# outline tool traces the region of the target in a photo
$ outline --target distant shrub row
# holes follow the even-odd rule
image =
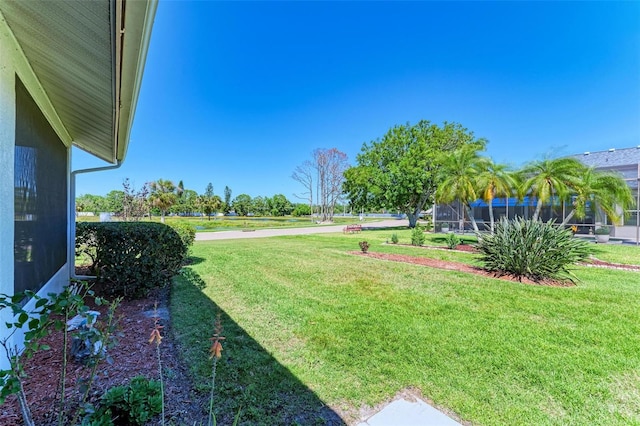
[[[168,284],[171,278],[176,275],[188,256],[188,251],[195,238],[195,229],[189,225],[181,224],[170,226],[158,223],[144,222],[108,222],[100,223],[82,222],[77,224],[76,241],[76,256],[85,256],[90,262],[90,274],[97,276],[97,281],[107,294],[123,296],[129,298],[144,296],[150,289]]]

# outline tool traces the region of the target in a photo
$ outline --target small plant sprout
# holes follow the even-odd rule
[[[360,248],[362,252],[363,253],[367,253],[369,248],[369,243],[366,241],[362,241],[360,242],[359,243]]]
[[[208,425],[211,426],[216,424],[215,416],[213,412],[213,407],[215,384],[217,361],[221,358],[223,349],[221,342],[226,339],[222,335],[223,329],[219,311],[214,324],[214,332],[213,336],[209,340],[213,343],[209,349],[210,357],[213,361],[212,365],[211,388],[209,410]]]
[[[453,250],[454,249],[461,243],[461,241],[453,232],[449,232],[446,237],[446,243],[448,248]]]
[[[161,400],[162,413],[161,414],[161,424],[164,425],[165,423],[165,414],[164,391],[164,384],[163,377],[162,364],[160,350],[160,346],[162,339],[161,330],[165,327],[160,324],[160,319],[157,307],[157,300],[154,305],[154,309],[152,319],[154,320],[154,324],[149,340],[150,345],[155,343],[159,370]]]
[[[411,244],[415,246],[422,246],[425,242],[426,238],[424,234],[424,232],[422,228],[416,225],[411,234]]]

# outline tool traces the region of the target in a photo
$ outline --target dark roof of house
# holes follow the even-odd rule
[[[638,147],[619,149],[611,149],[606,151],[590,152],[586,152],[582,154],[577,154],[572,156],[586,165],[598,168],[607,167],[613,167],[636,164],[640,164],[640,144]]]

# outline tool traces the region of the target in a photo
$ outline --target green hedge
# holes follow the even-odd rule
[[[176,229],[164,224],[149,222],[108,222],[100,223],[82,222],[77,224],[76,241],[76,256],[85,255],[91,259],[91,274],[97,276],[97,281],[107,294],[132,298],[146,295],[150,289],[168,284],[173,276],[177,274],[187,257],[189,248],[195,237],[195,232],[182,225]]]

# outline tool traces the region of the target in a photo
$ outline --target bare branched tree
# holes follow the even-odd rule
[[[124,194],[123,201],[123,220],[128,221],[140,221],[149,211],[149,201],[148,203],[149,189],[147,182],[138,190],[136,190],[134,185],[130,182],[129,178],[125,178],[122,185]]]
[[[336,203],[342,193],[342,185],[344,181],[344,173],[348,166],[348,162],[347,155],[335,148],[329,149],[318,149],[313,152],[313,161],[317,174],[317,181],[318,189],[317,193],[320,219],[322,221],[332,221],[334,214]]]
[[[314,164],[310,161],[307,160],[301,165],[297,167],[291,177],[296,181],[303,185],[305,191],[299,194],[294,194],[294,197],[308,201],[311,214],[311,220],[313,220],[313,190],[315,170]]]

